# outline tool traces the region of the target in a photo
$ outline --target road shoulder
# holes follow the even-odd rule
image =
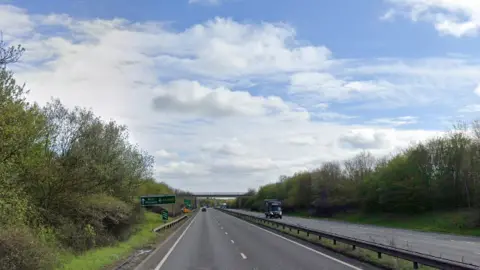
[[[179,227],[163,241],[159,243],[153,251],[139,264],[133,270],[148,270],[155,269],[161,259],[167,254],[169,250],[177,240],[188,227],[188,226],[194,219],[198,212],[196,211]]]

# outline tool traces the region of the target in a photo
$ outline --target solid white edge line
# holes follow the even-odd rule
[[[155,270],[160,270],[163,265],[166,261],[177,245],[186,233],[197,217],[198,213],[192,220],[179,237],[175,242],[171,248],[170,248],[166,254],[155,268]]]
[[[156,251],[162,247],[164,247],[173,237],[179,233],[180,229],[185,227],[188,223],[187,222],[183,224],[178,228],[163,241],[157,245],[156,246],[153,251],[134,268],[134,270],[139,270],[144,269],[144,265],[154,256],[155,256]]]
[[[244,253],[240,253],[240,255],[241,255],[243,259],[247,259],[247,258]]]
[[[280,235],[276,233],[270,231],[248,222],[242,219],[236,217],[232,217],[244,222],[249,225],[256,228],[287,241],[304,248],[327,258],[356,270],[362,270],[364,269],[355,266],[326,254],[314,249],[287,238]]]

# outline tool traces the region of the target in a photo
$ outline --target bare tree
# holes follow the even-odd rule
[[[10,46],[3,40],[3,36],[1,32],[0,33],[0,68],[2,68],[9,64],[17,62],[20,58],[25,50],[21,45],[14,46]]]
[[[350,160],[345,161],[344,166],[347,177],[353,181],[358,182],[362,181],[366,175],[374,170],[376,164],[376,160],[374,156],[370,153],[365,151],[358,154]]]

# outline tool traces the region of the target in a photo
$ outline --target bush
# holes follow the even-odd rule
[[[0,228],[0,270],[31,270],[52,269],[55,265],[55,255],[54,251],[50,249],[36,238],[27,228],[20,227],[20,228],[9,227],[7,228]]]
[[[100,194],[96,194],[70,204],[64,208],[70,208],[76,211],[75,215],[70,215],[61,220],[59,228],[60,240],[65,247],[69,247],[78,252],[84,251],[96,247],[105,246],[127,239],[135,229],[135,225],[143,221],[143,210],[138,204],[128,203],[114,197]],[[65,213],[71,213],[71,211],[64,209]]]

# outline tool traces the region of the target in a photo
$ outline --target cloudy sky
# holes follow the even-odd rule
[[[27,50],[21,62],[14,66],[19,81],[24,82],[31,91],[29,98],[42,104],[57,96],[68,106],[78,105],[90,108],[105,119],[114,119],[130,128],[132,140],[156,157],[156,178],[178,188],[193,191],[245,191],[277,180],[280,175],[319,166],[324,161],[346,159],[363,150],[382,155],[435,135],[449,127],[454,119],[476,119],[480,108],[480,1],[476,0],[209,0],[41,0],[0,0],[0,27],[4,40],[12,44],[21,43]]]

